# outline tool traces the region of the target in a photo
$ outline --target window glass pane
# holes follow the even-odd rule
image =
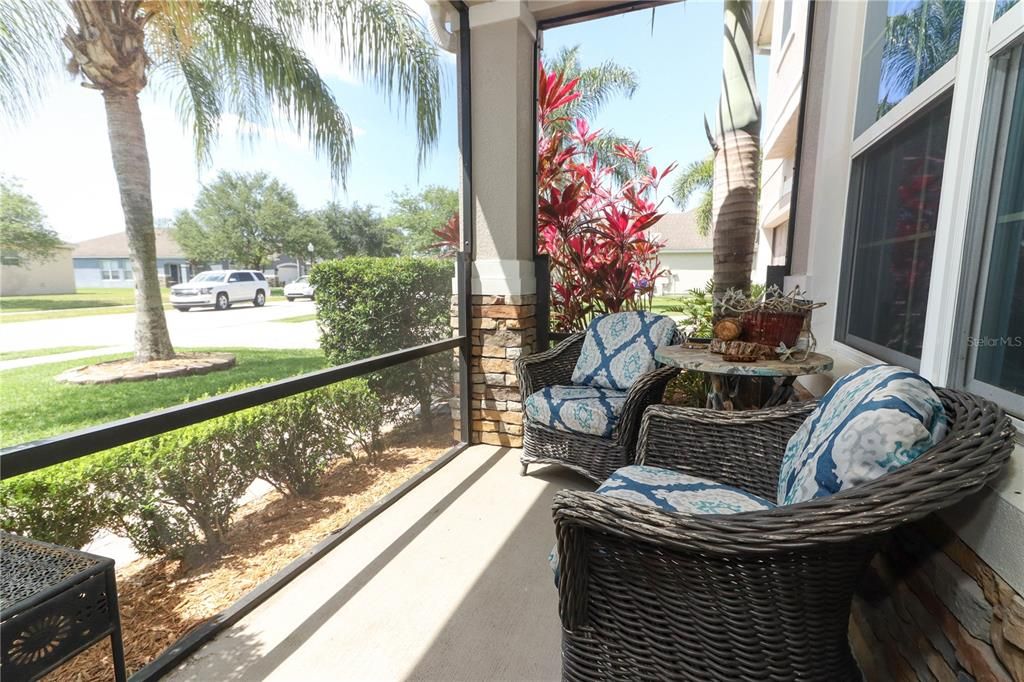
[[[938,212],[951,100],[947,98],[926,115],[904,127],[867,152],[856,161],[861,180],[853,217],[847,325],[847,334],[910,357],[920,358],[928,296],[936,222]]]
[[[1019,0],[997,0],[996,3],[993,20],[997,19],[1003,15],[1008,10],[1019,2]]]
[[[1024,396],[1024,69],[1019,69],[1006,142],[1006,154],[1001,175],[992,236],[990,256],[979,335],[974,344],[976,349],[975,379]]]
[[[957,54],[963,17],[964,3],[960,0],[889,0],[889,2],[868,2],[855,133],[859,135]]]
[[[783,11],[781,32],[783,41],[784,43],[790,32],[792,16],[792,0],[783,0]]]

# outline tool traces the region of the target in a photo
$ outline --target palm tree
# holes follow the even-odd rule
[[[679,208],[683,208],[695,193],[700,192],[700,202],[697,208],[697,231],[702,237],[710,234],[712,223],[713,190],[714,174],[714,156],[710,155],[706,158],[691,163],[679,172],[673,184],[672,199]]]
[[[104,97],[112,159],[120,193],[136,286],[135,360],[140,362],[173,357],[157,279],[149,161],[138,96],[154,75],[176,90],[178,114],[192,130],[198,162],[208,162],[223,116],[235,115],[251,133],[281,117],[288,119],[329,160],[333,179],[344,184],[353,145],[352,126],[300,44],[305,35],[329,36],[340,44],[338,56],[381,92],[415,109],[421,163],[437,137],[441,109],[439,56],[421,19],[399,0],[335,0],[297,3],[291,0],[248,0],[244,2],[181,0],[0,0],[0,104],[9,115],[24,116],[42,97],[42,85],[71,53],[68,71]]]
[[[714,293],[716,298],[731,288],[749,292],[756,240],[757,204],[760,163],[759,137],[760,131],[760,108],[753,65],[751,0],[726,0],[724,11],[723,76],[717,118],[717,135],[714,156],[714,176],[712,208]]]
[[[632,69],[618,64],[609,59],[593,67],[583,67],[579,61],[580,46],[562,47],[551,59],[544,58],[545,70],[562,74],[566,82],[578,79],[577,90],[581,96],[563,107],[558,113],[564,119],[553,124],[553,128],[567,130],[576,118],[592,119],[609,100],[616,96],[632,97],[639,84],[638,74]],[[613,168],[617,179],[622,182],[632,176],[634,168],[620,156],[615,154],[615,145],[635,146],[636,142],[604,129],[590,148],[602,165]],[[650,166],[645,155],[641,155],[639,165],[644,167]]]

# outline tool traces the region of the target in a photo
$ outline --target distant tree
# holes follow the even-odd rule
[[[331,254],[333,242],[323,227],[301,210],[294,194],[288,187],[265,173],[246,174],[222,172],[213,183],[202,188],[192,211],[185,211],[178,215],[175,225],[175,237],[190,260],[197,262],[227,261],[238,266],[260,269],[267,265],[273,255],[285,253],[295,256],[304,256],[308,242],[327,256]]]
[[[416,194],[408,190],[391,196],[395,207],[391,214],[384,221],[384,226],[399,230],[403,236],[403,251],[409,255],[433,253],[438,251],[438,238],[434,231],[443,227],[458,210],[458,192],[453,189],[435,185],[431,185]]]
[[[703,160],[692,162],[678,173],[673,184],[672,197],[678,208],[683,209],[695,193],[700,193],[700,202],[697,207],[697,231],[702,236],[706,236],[710,233],[712,222],[712,190],[714,175],[714,156],[709,156]]]
[[[399,234],[396,228],[384,225],[384,220],[372,205],[363,206],[357,202],[346,208],[336,202],[329,202],[324,208],[316,212],[315,217],[333,239],[336,255],[340,257],[359,256],[385,257],[398,255],[401,251]]]
[[[52,258],[56,250],[62,243],[56,232],[48,227],[43,213],[38,203],[14,182],[0,177],[0,251],[6,256],[13,256],[29,261],[45,261]]]

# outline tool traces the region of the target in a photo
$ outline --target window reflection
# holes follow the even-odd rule
[[[885,114],[956,55],[959,43],[965,3],[960,0],[891,0],[887,3],[868,3],[856,133],[860,133]]]

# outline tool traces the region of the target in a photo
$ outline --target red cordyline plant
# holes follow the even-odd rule
[[[641,167],[641,159],[647,150],[638,146],[616,145],[615,154],[634,169],[633,177],[621,184],[614,181],[612,167],[601,164],[593,147],[601,131],[592,131],[584,118],[569,120],[563,113],[565,106],[579,98],[578,79],[566,81],[562,73],[546,72],[541,63],[538,98],[538,251],[549,256],[551,275],[551,300],[553,327],[560,331],[580,331],[597,314],[650,308],[656,279],[663,274],[658,255],[663,245],[649,231],[662,216],[653,200],[659,182],[675,168],[674,163],[663,170]]]

